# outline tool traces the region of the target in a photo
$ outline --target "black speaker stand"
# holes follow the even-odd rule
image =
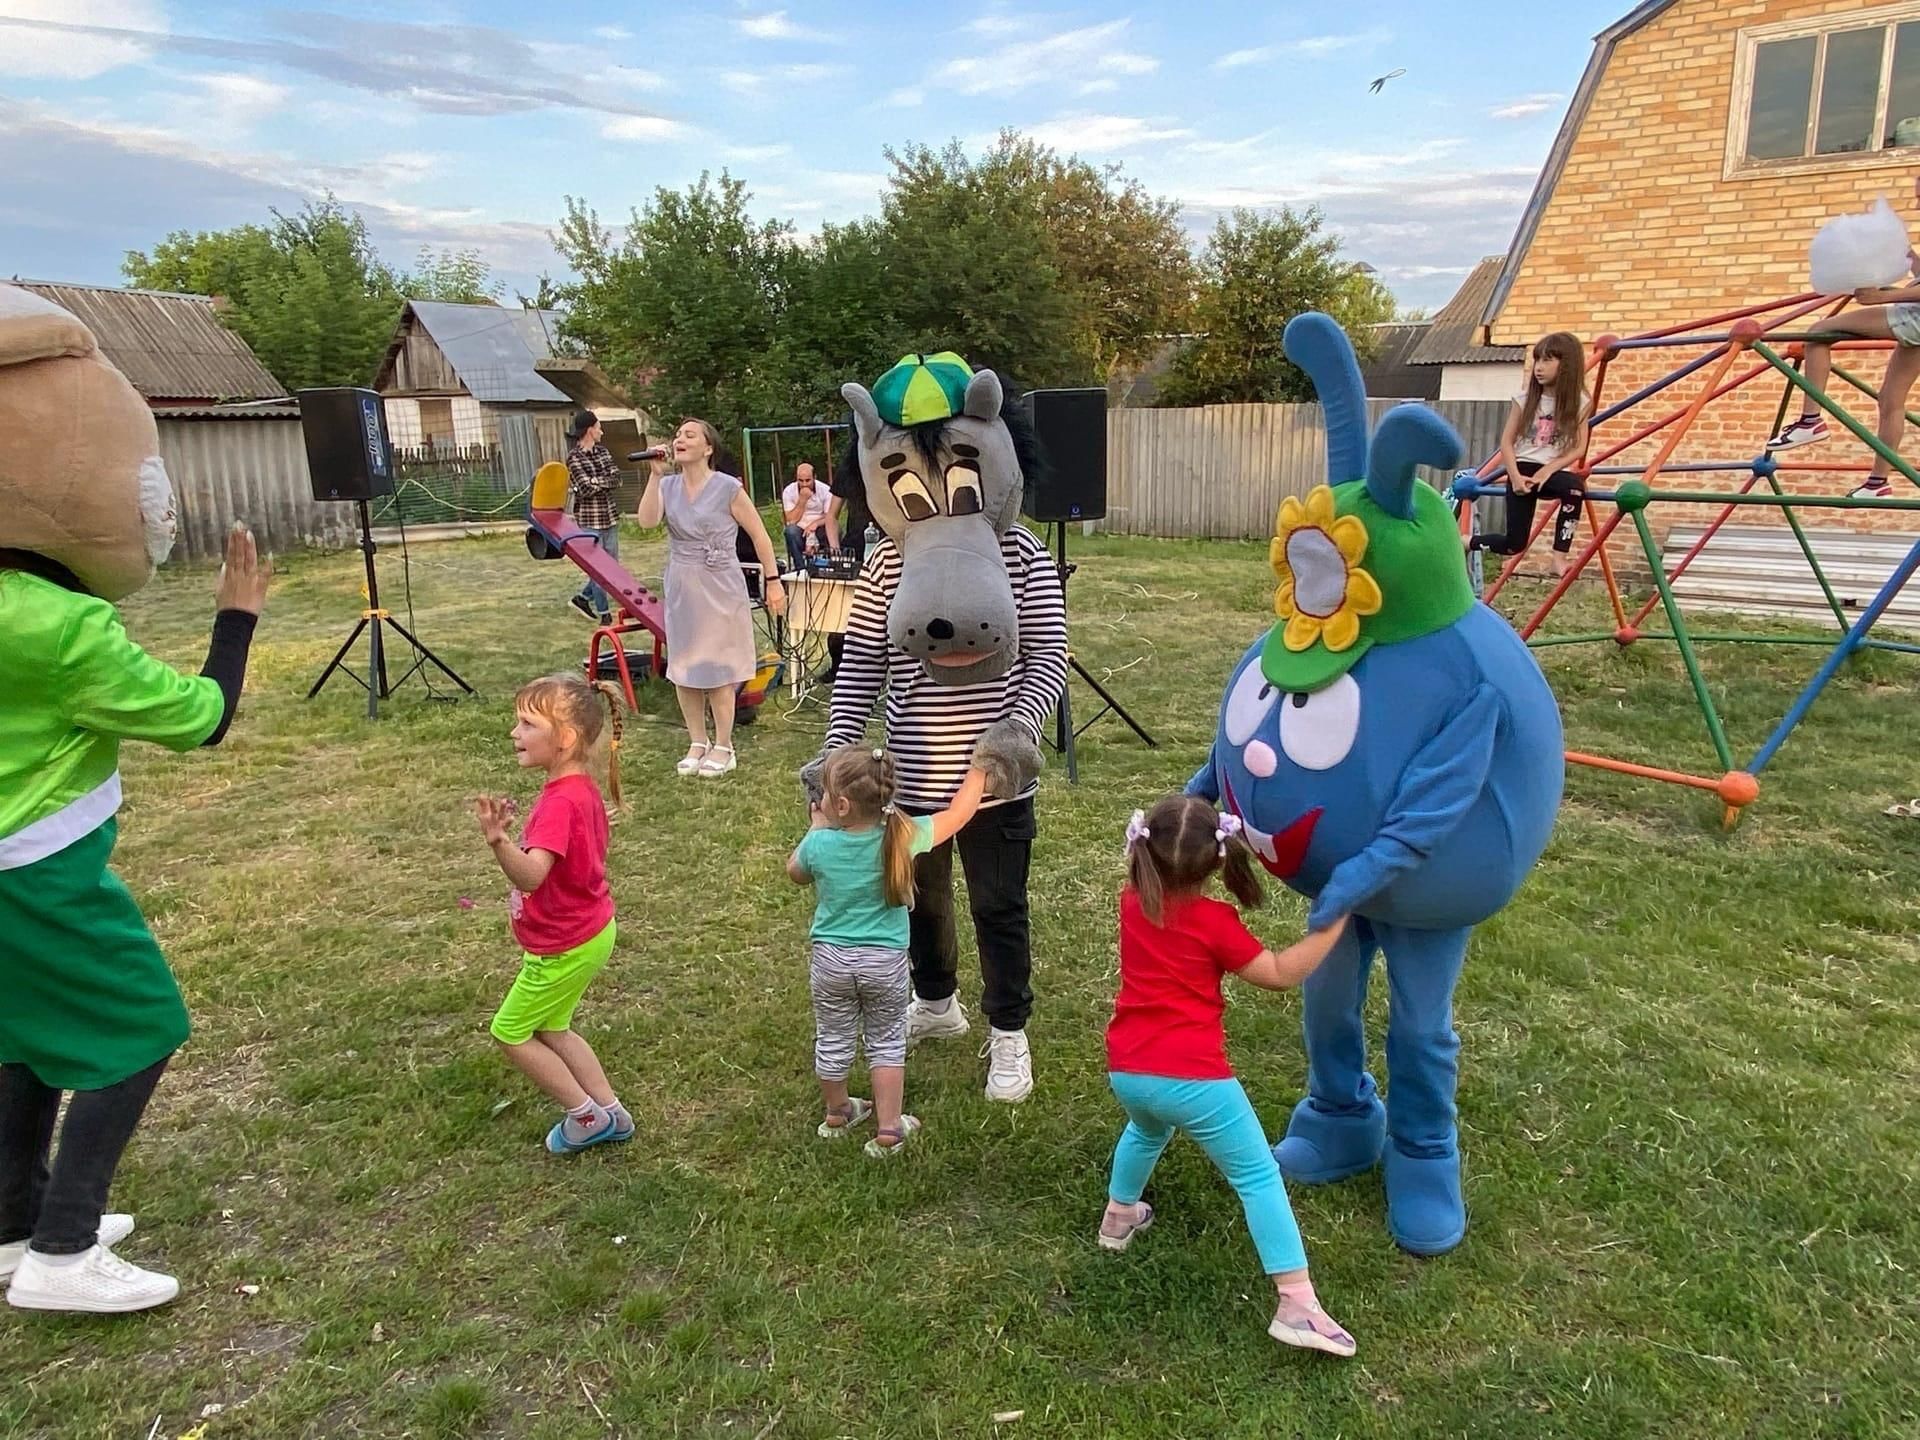
[[[368,691],[368,719],[378,719],[378,701],[390,698],[392,692],[430,662],[469,695],[474,689],[379,604],[378,584],[368,502],[363,499],[357,502],[369,605],[350,634],[308,692],[307,699],[316,698],[336,671],[346,675]],[[390,685],[382,625],[394,630],[414,652],[413,665]],[[343,662],[365,630],[370,638],[369,676],[365,680]]]
[[[1149,748],[1157,748],[1157,742],[1110,692],[1082,665],[1069,648],[1068,661],[1072,674],[1077,674],[1102,701],[1102,707],[1076,729],[1073,724],[1070,680],[1064,684],[1056,711],[1056,735],[1054,749],[1065,756],[1069,783],[1078,784],[1077,738],[1109,712],[1117,715]],[[1061,577],[1064,610],[1066,602],[1067,583],[1076,568],[1067,559],[1067,522],[1056,523],[1056,561]]]

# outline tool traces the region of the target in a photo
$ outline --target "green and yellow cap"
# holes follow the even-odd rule
[[[880,417],[889,424],[901,428],[952,418],[961,413],[974,371],[958,354],[949,351],[928,355],[910,355],[902,358],[875,383],[870,392]]]

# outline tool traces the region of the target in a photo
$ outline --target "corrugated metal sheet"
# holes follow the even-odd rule
[[[212,298],[203,296],[40,282],[16,282],[80,318],[91,330],[104,354],[150,402],[246,400],[280,397],[286,393],[238,334],[220,324]]]
[[[1490,346],[1482,343],[1484,335],[1483,315],[1505,267],[1504,255],[1483,259],[1444,308],[1433,318],[1426,335],[1410,356],[1410,364],[1423,365],[1466,363],[1511,363],[1526,358],[1526,346]]]
[[[1373,327],[1378,346],[1374,358],[1361,366],[1366,393],[1370,397],[1403,400],[1433,401],[1439,398],[1442,378],[1438,366],[1415,365],[1411,358],[1429,332],[1431,321],[1386,324]]]
[[[1173,538],[1255,538],[1269,536],[1282,498],[1302,495],[1327,479],[1324,424],[1318,404],[1212,406],[1188,409],[1117,409],[1108,411],[1108,513],[1100,528],[1116,533]],[[1505,402],[1448,402],[1432,406],[1454,425],[1466,443],[1467,466],[1477,465],[1495,450],[1509,407]],[[1421,473],[1438,487],[1451,481],[1452,473],[1426,468]],[[1389,401],[1369,401],[1370,417],[1375,421],[1394,405]]]
[[[566,395],[537,372],[534,364],[551,354],[563,316],[557,311],[431,301],[408,301],[407,310],[431,337],[469,394],[485,403],[571,403]],[[404,313],[395,343],[403,337],[407,327]]]
[[[264,549],[282,552],[304,547],[340,547],[351,543],[357,534],[357,508],[349,504],[316,502],[312,499],[301,426],[296,418],[278,417],[238,423],[230,419],[189,418],[157,414],[160,451],[174,488],[180,526],[173,559],[195,561],[214,560],[222,553],[226,531],[234,520],[243,520],[252,528]]]

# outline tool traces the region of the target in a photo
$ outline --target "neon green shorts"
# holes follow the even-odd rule
[[[524,1044],[537,1032],[556,1032],[570,1030],[573,1014],[588,985],[605,965],[616,942],[616,923],[611,920],[602,932],[578,947],[550,956],[523,954],[521,971],[491,1022],[490,1032],[496,1040],[509,1045]]]

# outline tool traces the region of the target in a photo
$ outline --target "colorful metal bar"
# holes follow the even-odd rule
[[[1916,485],[1920,487],[1920,474],[1873,432],[1787,364],[1773,349],[1763,342],[1754,342],[1753,350],[1789,377],[1790,381],[1820,407],[1865,443],[1876,454]]]
[[[1677,647],[1708,729],[1716,754],[1725,771],[1733,768],[1731,752],[1707,684],[1687,632],[1685,622],[1664,571],[1657,546],[1642,507],[1630,511],[1634,526],[1660,594]]]

